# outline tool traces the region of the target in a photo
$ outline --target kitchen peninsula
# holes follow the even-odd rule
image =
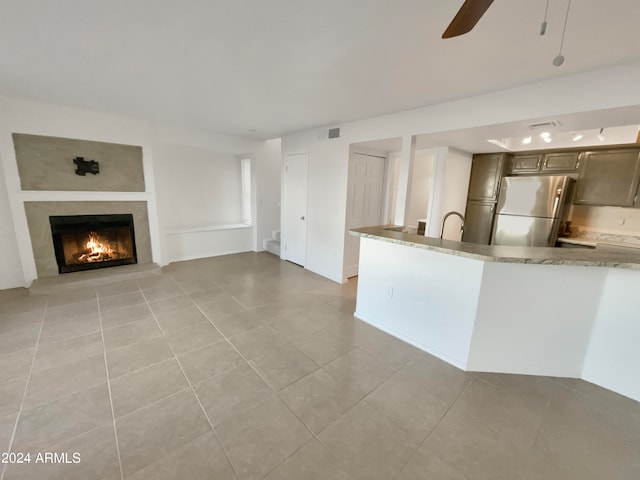
[[[479,245],[407,234],[387,226],[352,229],[351,234],[361,237],[357,302],[355,316],[464,370],[581,378],[640,401],[640,311],[637,295],[640,282],[640,249],[598,246],[594,249],[570,249]]]

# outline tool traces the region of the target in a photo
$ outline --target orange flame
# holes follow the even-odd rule
[[[80,261],[91,262],[97,262],[110,259],[114,252],[108,245],[101,242],[99,236],[94,232],[89,233],[89,239],[86,244],[86,251],[79,259]]]

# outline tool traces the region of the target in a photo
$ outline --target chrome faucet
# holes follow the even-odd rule
[[[452,215],[456,215],[460,217],[462,224],[461,222],[460,232],[462,233],[464,230],[464,223],[465,219],[463,215],[460,213],[456,211],[450,211],[444,215],[444,217],[442,221],[442,225],[441,230],[440,239],[442,239],[447,218]]]

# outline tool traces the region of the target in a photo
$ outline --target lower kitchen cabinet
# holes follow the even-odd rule
[[[466,209],[464,227],[462,238],[462,242],[468,242],[488,245],[490,242],[493,223],[493,218],[495,211],[495,203],[491,203],[468,201]]]

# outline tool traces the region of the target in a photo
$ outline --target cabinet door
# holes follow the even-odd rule
[[[640,155],[638,150],[627,150],[625,151],[610,151],[588,152],[584,154],[574,202],[578,204],[612,206],[633,206],[640,177]]]
[[[472,243],[489,245],[491,237],[495,207],[495,203],[468,202],[465,214],[465,220],[462,241]]]
[[[505,154],[500,153],[498,154],[478,154],[473,156],[473,160],[469,186],[468,200],[495,201],[497,197],[501,177],[502,177],[505,159]]]
[[[578,160],[579,156],[579,152],[567,152],[563,153],[555,153],[545,154],[542,169],[543,172],[575,172],[579,165]]]
[[[527,173],[531,173],[539,171],[542,160],[543,154],[527,154],[525,155],[514,155],[513,161],[512,174]]]

